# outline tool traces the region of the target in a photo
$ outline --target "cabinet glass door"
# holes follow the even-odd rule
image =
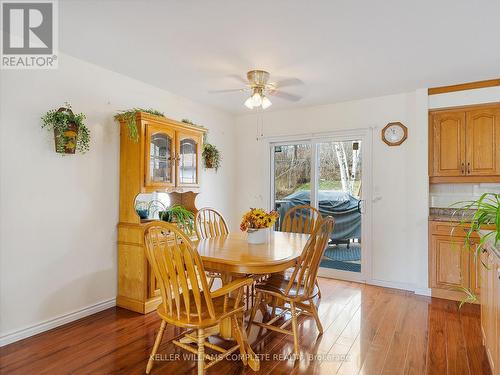
[[[186,136],[180,135],[179,140],[179,155],[178,157],[179,169],[178,179],[179,185],[192,185],[198,183],[198,158],[199,138],[195,136]]]
[[[173,174],[174,138],[174,134],[163,130],[158,132],[154,127],[148,127],[148,140],[146,152],[147,154],[147,165],[146,184],[150,186],[161,186],[172,185],[174,181]]]

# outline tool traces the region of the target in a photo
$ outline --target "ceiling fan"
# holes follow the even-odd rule
[[[252,70],[247,72],[247,80],[237,75],[231,75],[231,77],[236,78],[246,86],[244,88],[223,90],[213,90],[208,92],[215,93],[246,92],[250,92],[250,96],[245,100],[244,104],[248,109],[258,108],[267,109],[273,104],[267,96],[274,96],[291,101],[298,101],[302,98],[300,96],[281,91],[282,87],[298,85],[304,84],[303,82],[296,78],[285,79],[277,82],[269,82],[270,75],[267,71],[261,70]]]

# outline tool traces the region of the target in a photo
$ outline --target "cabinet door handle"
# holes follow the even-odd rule
[[[468,162],[467,165],[467,174],[470,174],[471,173],[470,166],[470,162]]]
[[[461,174],[465,174],[465,166],[463,161],[461,164]]]

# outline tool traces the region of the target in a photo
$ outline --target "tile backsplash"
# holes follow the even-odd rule
[[[430,207],[439,207],[443,208],[448,207],[454,203],[460,201],[475,199],[479,197],[484,193],[490,192],[495,193],[500,193],[500,183],[480,183],[476,184],[430,184],[429,203]]]

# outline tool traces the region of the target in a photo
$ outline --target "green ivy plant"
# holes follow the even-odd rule
[[[181,121],[183,122],[199,128],[205,130],[203,137],[203,141],[202,156],[205,168],[210,169],[215,169],[217,172],[221,165],[222,157],[220,152],[215,145],[211,144],[207,142],[207,137],[208,131],[205,127],[198,125],[194,123],[188,119],[182,119]]]
[[[86,116],[82,113],[74,114],[69,103],[66,102],[64,107],[51,110],[41,117],[42,123],[41,127],[54,132],[56,152],[61,153],[74,153],[75,150],[82,153],[89,151],[90,145],[90,131],[84,123]]]
[[[208,143],[203,143],[202,155],[205,167],[211,169],[209,168],[214,168],[216,172],[220,167],[221,165],[222,156],[220,152],[217,148],[217,147],[212,144]]]
[[[191,234],[194,229],[194,214],[183,206],[177,204],[170,207],[163,211],[159,211],[159,219],[168,222],[174,222],[178,224],[180,228],[184,230],[186,233]]]
[[[165,117],[164,113],[154,109],[148,108],[150,109],[141,108],[138,107],[127,110],[121,111],[114,116],[115,120],[120,121],[124,121],[127,125],[130,139],[137,143],[139,140],[139,136],[137,127],[136,122],[136,116],[138,112],[144,112],[153,115],[161,117]]]
[[[202,130],[204,130],[204,141],[206,136],[206,135],[208,132],[207,128],[204,127],[204,126],[196,124],[190,120],[188,119],[182,119],[181,122],[188,124],[194,127],[198,128]]]

